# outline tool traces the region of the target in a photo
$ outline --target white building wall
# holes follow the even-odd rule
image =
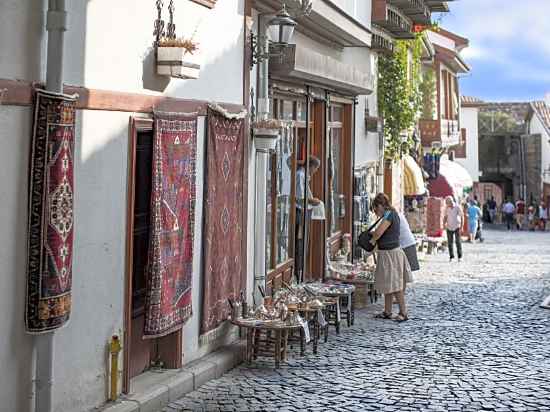
[[[454,158],[458,163],[464,166],[472,178],[474,182],[479,182],[479,154],[478,117],[479,108],[462,107],[461,110],[461,127],[466,129],[466,158]]]
[[[541,134],[541,171],[547,170],[550,166],[550,136],[536,113],[533,116],[529,125],[529,130],[530,134]],[[545,183],[550,183],[550,176],[542,174],[542,181]],[[541,192],[542,194],[542,187]]]
[[[29,139],[31,131],[31,109],[25,108],[0,106],[0,144],[2,148],[0,155],[2,170],[0,177],[0,228],[0,245],[0,310],[2,314],[0,321],[0,363],[2,370],[0,377],[0,412],[27,411],[33,373],[32,367],[32,337],[24,332],[24,304],[26,283],[25,278],[27,236],[27,176],[28,155],[30,146]]]
[[[361,24],[369,28],[371,27],[371,12],[372,2],[364,0],[333,0],[332,2],[339,7],[346,13],[357,20]]]
[[[99,405],[106,400],[107,380],[106,344],[112,334],[123,335],[127,190],[128,124],[131,113],[79,110],[76,129],[75,168],[75,228],[73,274],[73,308],[70,323],[55,334],[55,358],[54,411],[81,412]],[[64,83],[98,89],[151,94],[243,104],[243,21],[244,0],[219,0],[211,10],[190,2],[176,3],[176,25],[178,34],[188,36],[194,31],[204,57],[200,80],[169,79],[156,76],[151,46],[153,22],[156,16],[154,2],[136,4],[132,0],[68,2],[68,29],[66,33]],[[0,325],[0,360],[3,370],[0,380],[0,412],[25,412],[29,410],[33,374],[32,355],[33,338],[24,332],[24,314],[27,225],[27,181],[31,119],[31,109],[0,106],[0,140],[3,148],[1,156],[4,171],[0,176],[0,225],[3,229],[0,235],[0,305],[3,315]],[[45,61],[46,35],[44,29],[44,2],[4,0],[0,11],[0,78],[43,81],[45,77]],[[198,135],[197,192],[193,301],[194,315],[184,328],[184,362],[188,362],[204,354],[218,344],[200,347],[199,338],[202,229],[204,136],[204,118],[200,118]],[[248,273],[252,273],[253,249],[253,229],[249,215],[248,240]],[[249,169],[250,194],[253,189],[253,157]],[[253,197],[249,196],[249,210],[253,210]]]

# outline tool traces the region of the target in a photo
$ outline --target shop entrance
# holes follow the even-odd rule
[[[125,300],[125,322],[123,388],[123,393],[128,393],[130,389],[130,379],[144,372],[154,365],[169,368],[181,368],[182,354],[181,330],[159,339],[143,339],[143,334],[145,318],[145,305],[147,281],[146,272],[149,244],[151,190],[152,182],[153,122],[149,119],[140,119],[132,118],[130,122],[130,137],[127,224],[127,260]]]
[[[352,131],[353,121],[353,105],[346,101],[328,104],[324,99],[312,100],[308,103],[306,97],[286,94],[274,95],[272,118],[288,121],[288,126],[271,158],[268,174],[267,228],[266,261],[268,294],[281,287],[283,281],[288,283],[294,277],[299,281],[323,280],[325,274],[327,253],[334,254],[340,247],[344,233],[351,233],[353,149]],[[297,191],[310,191],[313,198],[321,200],[324,205],[324,218],[314,215],[311,210],[304,211],[304,203]],[[307,164],[313,156],[319,160],[319,169],[309,177],[309,183],[305,185]]]

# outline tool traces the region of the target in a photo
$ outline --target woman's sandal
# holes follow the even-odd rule
[[[385,312],[382,312],[375,315],[374,318],[383,319],[392,319],[392,315],[390,312],[389,314]]]
[[[400,313],[394,317],[392,317],[392,321],[393,320],[397,322],[403,322],[409,320],[408,316],[409,315]]]

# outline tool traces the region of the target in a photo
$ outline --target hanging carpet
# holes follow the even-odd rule
[[[164,336],[177,330],[189,319],[192,313],[192,279],[195,196],[197,129],[197,115],[185,115],[174,113],[155,112],[154,121],[153,163],[151,205],[151,223],[147,275],[144,338],[154,338]]]
[[[27,332],[34,334],[47,332],[61,327],[69,320],[71,308],[73,239],[73,216],[74,188],[73,174],[75,114],[76,96],[67,96],[37,89],[35,96],[29,182],[29,212],[27,277],[25,323]]]
[[[246,111],[233,116],[217,106],[210,106],[208,113],[208,129],[206,162],[207,166],[206,179],[204,234],[204,274],[203,307],[201,326],[201,343],[216,339],[216,329],[229,315],[228,299],[237,299],[244,288],[243,273],[247,265],[243,260],[243,238],[244,224],[243,214],[246,209],[244,201],[243,190],[245,122],[244,118]]]

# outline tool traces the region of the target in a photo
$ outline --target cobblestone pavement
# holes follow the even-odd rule
[[[420,410],[453,411],[550,411],[550,311],[538,307],[543,297],[550,293],[550,233],[487,231],[485,244],[465,245],[465,260],[450,264],[446,253],[427,256],[413,286],[406,292],[410,307],[411,320],[400,324],[387,320],[373,319],[373,313],[381,309],[380,303],[358,313],[355,326],[344,329],[338,337],[332,332],[328,343],[321,345],[317,356],[310,351],[301,359],[297,353],[280,370],[274,370],[269,362],[241,366],[170,405],[164,412],[191,410],[222,411],[416,411]]]

